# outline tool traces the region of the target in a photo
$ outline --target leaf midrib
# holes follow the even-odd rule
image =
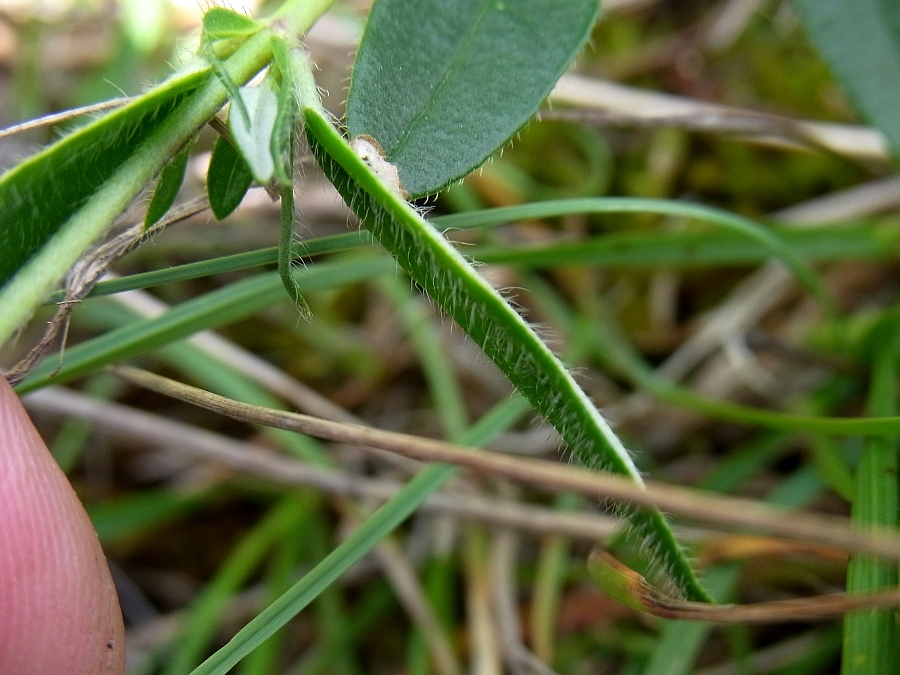
[[[430,108],[431,104],[438,96],[450,80],[448,76],[459,62],[467,47],[471,42],[479,26],[490,11],[491,0],[482,0],[481,8],[471,25],[471,29],[466,32],[466,39],[459,43],[459,47],[455,50],[453,58],[448,62],[430,96],[426,98],[424,103],[412,117],[404,132],[400,137],[399,141],[388,155],[389,160],[401,154],[406,142],[419,126],[425,114]]]

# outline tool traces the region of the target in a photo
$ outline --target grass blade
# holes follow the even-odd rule
[[[852,514],[852,520],[862,528],[877,526],[896,528],[898,524],[898,441],[894,438],[868,438],[856,475]],[[900,653],[898,649],[898,630],[893,610],[871,610],[852,614],[844,620],[844,649],[842,655],[842,674],[847,675],[887,675],[900,669]],[[885,321],[872,335],[877,343],[872,365],[869,407],[870,414],[891,414],[896,412],[897,393],[896,376],[900,358],[900,337],[896,322]],[[864,556],[853,556],[847,571],[847,590],[851,593],[866,593],[897,586],[897,565]]]

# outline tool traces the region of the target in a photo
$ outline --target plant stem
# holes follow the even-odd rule
[[[270,17],[268,23],[273,27],[280,24],[288,35],[304,35],[320,16],[333,4],[334,0],[287,0]]]

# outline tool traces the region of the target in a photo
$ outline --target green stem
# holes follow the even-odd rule
[[[289,163],[287,171],[290,182],[280,190],[281,194],[281,209],[280,236],[277,259],[279,275],[293,305],[303,316],[308,318],[310,311],[308,306],[299,289],[299,285],[293,274],[293,246],[295,231],[296,210],[294,202],[293,173],[293,164]]]
[[[334,0],[287,0],[270,16],[267,23],[274,29],[280,24],[283,28],[283,32],[289,36],[304,35],[320,16],[333,4]]]

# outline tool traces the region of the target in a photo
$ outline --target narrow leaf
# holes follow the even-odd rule
[[[205,70],[175,78],[131,103],[82,128],[0,176],[0,285],[4,284],[89,198],[131,156],[150,133],[161,126],[177,106],[202,84],[208,75]]]
[[[147,210],[145,221],[145,229],[149,228],[159,221],[172,206],[183,183],[189,154],[189,145],[178,153],[162,172]]]
[[[279,274],[273,272],[252,276],[184,302],[160,316],[136,320],[92,339],[66,349],[64,355],[58,354],[48,358],[25,380],[15,387],[18,394],[23,394],[51,384],[59,384],[94,371],[105,366],[183,339],[197,332],[238,321],[284,300],[284,290]],[[349,284],[391,272],[393,263],[386,258],[356,259],[351,261],[318,263],[295,271],[299,291],[307,293],[344,284]]]
[[[472,171],[515,134],[533,114],[589,36],[598,10],[599,0],[519,0],[502,2],[494,0],[377,0],[372,8],[355,63],[348,103],[347,122],[351,137],[368,136],[379,142],[388,161],[397,167],[403,185],[412,198],[437,191]]]
[[[440,308],[452,317],[546,419],[553,424],[576,457],[586,466],[625,475],[640,485],[642,481],[630,455],[565,367],[520,315],[475,270],[416,210],[387,188],[367,163],[356,155],[319,109],[304,109],[307,136],[314,155],[328,177],[378,241],[393,255],[402,268],[422,287]],[[631,534],[645,544],[659,570],[664,571],[690,599],[709,601],[661,512],[621,507],[632,527]]]
[[[253,182],[253,177],[247,164],[231,143],[223,137],[218,137],[212,153],[207,174],[207,191],[211,209],[214,215],[218,220],[222,220],[232,213],[240,204]]]
[[[867,440],[856,471],[855,492],[852,507],[852,521],[861,529],[884,527],[897,530],[898,522],[898,443],[896,438],[873,438]],[[886,675],[896,673],[900,656],[897,647],[898,630],[894,611],[874,611],[850,615],[844,621],[844,648],[842,656],[842,674],[847,675]],[[868,405],[871,415],[891,415],[897,412],[897,369],[900,364],[900,339],[896,321],[884,321],[872,333],[872,340],[875,345]],[[847,569],[847,592],[862,593],[896,588],[898,579],[897,565],[867,556],[853,555]]]

